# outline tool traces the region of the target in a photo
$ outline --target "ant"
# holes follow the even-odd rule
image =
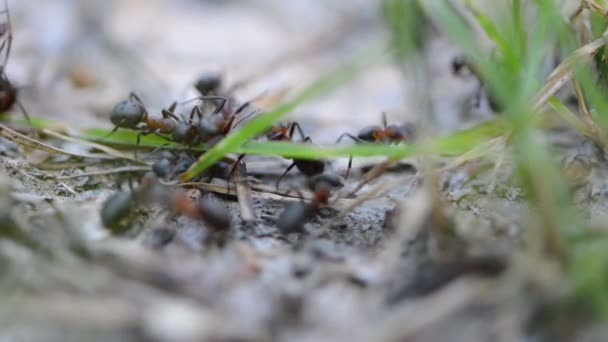
[[[403,125],[387,124],[387,118],[386,113],[382,112],[382,126],[370,126],[362,128],[356,136],[349,133],[344,133],[337,139],[336,143],[338,143],[345,137],[349,138],[357,143],[373,143],[378,142],[389,143],[404,142],[411,141],[415,135],[415,126],[409,123]],[[347,171],[345,175],[345,179],[348,178],[349,173],[352,166],[352,156],[350,156]]]
[[[291,204],[280,214],[277,224],[280,231],[285,234],[302,231],[305,223],[309,218],[315,214],[322,205],[327,205],[331,190],[343,185],[342,181],[339,176],[331,174],[320,174],[308,179],[308,187],[313,193],[313,197],[310,202],[299,201]]]
[[[134,189],[130,183],[130,192],[117,192],[109,197],[103,204],[100,212],[102,223],[107,227],[116,232],[124,231],[124,227],[123,223],[129,219],[137,208],[144,205],[148,205],[156,203],[167,204],[169,209],[173,214],[187,216],[204,222],[210,227],[216,230],[226,230],[231,224],[228,209],[218,201],[209,199],[197,201],[189,197],[182,191],[170,189],[160,184],[157,178],[151,173],[144,175],[137,189]]]
[[[299,123],[294,121],[295,122],[283,123],[279,123],[272,126],[265,135],[269,141],[293,141],[294,134],[296,129],[301,139],[297,142],[304,143],[308,143],[312,141],[310,137],[305,135]],[[318,175],[324,172],[325,168],[325,161],[319,160],[298,159],[294,158],[292,162],[278,179],[276,185],[276,191],[278,192],[280,183],[285,176],[296,166],[300,172],[309,177]],[[245,154],[241,154],[236,160],[235,167],[245,156]],[[229,175],[229,180],[234,172],[235,168],[234,166]]]
[[[12,28],[7,0],[5,0],[5,8],[0,14],[6,14],[6,21],[0,24],[0,37],[6,37],[0,45],[0,53],[4,52],[3,60],[0,66],[0,112],[4,112],[10,110],[15,105],[17,105],[29,123],[31,121],[29,115],[22,104],[18,99],[18,90],[9,79],[6,73],[6,67],[8,63],[11,49],[13,36],[12,33]]]
[[[207,142],[216,137],[225,135],[232,128],[232,124],[236,116],[245,108],[248,103],[242,106],[228,119],[226,117],[217,115],[228,100],[222,96],[199,96],[193,100],[217,100],[221,101],[209,118],[203,116],[198,106],[194,106],[187,120],[179,117],[174,112],[178,102],[174,102],[168,109],[161,110],[162,118],[153,117],[149,115],[145,106],[139,97],[134,93],[130,93],[128,99],[120,102],[115,106],[110,115],[110,120],[115,126],[110,135],[114,133],[118,128],[129,128],[142,130],[138,133],[136,145],[139,145],[141,137],[150,134],[172,134],[171,140],[191,147],[201,142]],[[197,124],[193,122],[195,114],[199,120]]]
[[[269,141],[293,141],[293,136],[296,130],[297,130],[301,138],[300,143],[308,143],[313,141],[310,137],[305,135],[299,123],[294,121],[289,123],[280,123],[271,127],[266,136]],[[300,172],[309,177],[315,176],[323,173],[325,169],[325,161],[321,160],[316,160],[300,159],[294,158],[291,165],[286,168],[285,172],[281,175],[277,181],[276,186],[277,192],[281,181],[293,167],[297,167]]]
[[[478,79],[479,83],[478,89],[477,89],[474,101],[474,106],[479,109],[481,102],[482,89],[484,88],[485,84],[484,80],[481,73],[478,68],[474,65],[464,56],[460,55],[453,58],[451,66],[452,73],[457,76],[463,76],[463,69],[468,69],[470,73]],[[496,113],[501,112],[505,107],[502,105],[491,91],[487,90],[488,103],[492,111]]]

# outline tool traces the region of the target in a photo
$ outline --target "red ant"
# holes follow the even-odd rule
[[[267,139],[271,141],[293,141],[293,136],[296,129],[301,137],[300,143],[307,143],[313,141],[309,136],[305,136],[301,127],[298,122],[291,122],[287,124],[280,123],[271,127],[269,131],[266,135]],[[281,175],[277,181],[276,186],[277,192],[281,181],[293,167],[297,167],[299,171],[309,177],[318,175],[323,173],[325,169],[325,161],[319,160],[311,160],[294,158],[291,165],[286,168],[285,172]]]
[[[133,189],[130,184],[131,191],[127,192],[118,192],[110,196],[104,203],[101,210],[101,215],[102,223],[107,227],[117,231],[122,231],[123,223],[128,220],[137,207],[155,203],[168,204],[168,208],[173,214],[186,216],[203,221],[209,226],[216,230],[224,230],[230,227],[230,216],[227,208],[218,201],[209,199],[205,200],[197,201],[189,197],[182,191],[170,189],[160,184],[154,174],[148,173],[142,179],[137,189]]]
[[[171,141],[189,146],[193,146],[203,142],[208,142],[215,138],[224,136],[232,128],[232,124],[235,118],[249,103],[242,106],[228,118],[218,115],[228,99],[222,96],[200,96],[193,100],[217,100],[221,101],[210,117],[203,117],[198,106],[194,106],[187,120],[180,118],[174,112],[178,102],[174,102],[168,109],[161,110],[162,118],[151,117],[141,100],[136,94],[131,93],[128,99],[116,104],[110,115],[110,120],[115,126],[110,135],[119,128],[142,129],[137,136],[137,144],[138,146],[142,135],[155,134],[172,134]],[[195,114],[199,119],[197,123],[193,122]]]
[[[27,121],[31,121],[29,116],[23,105],[18,99],[18,90],[9,79],[6,74],[6,68],[9,59],[12,43],[13,36],[12,35],[12,27],[10,18],[10,14],[7,1],[5,0],[5,10],[0,11],[1,14],[6,14],[6,21],[0,24],[0,37],[6,36],[6,38],[0,45],[0,52],[4,51],[3,61],[0,65],[0,112],[4,112],[9,110],[16,104],[19,108],[27,120]]]
[[[280,214],[277,224],[280,231],[285,234],[302,231],[307,220],[313,216],[322,205],[328,204],[331,189],[343,186],[342,181],[338,175],[320,174],[308,179],[308,188],[313,191],[313,197],[310,202],[299,201],[291,204]]]
[[[299,123],[297,122],[291,122],[289,123],[279,123],[271,127],[265,135],[269,141],[293,141],[293,136],[296,130],[299,134],[301,139],[297,142],[306,143],[313,141],[310,137],[305,135]],[[309,177],[311,177],[323,173],[325,169],[325,161],[319,160],[311,160],[294,158],[283,174],[278,178],[276,185],[276,190],[278,193],[279,186],[281,181],[293,167],[297,167],[300,172]],[[241,154],[237,159],[235,165],[245,157],[245,154]],[[229,175],[229,180],[233,173],[234,173],[235,167],[233,167]]]
[[[370,143],[381,142],[385,143],[398,142],[406,142],[412,140],[415,134],[415,128],[413,124],[395,125],[388,125],[387,120],[386,113],[382,112],[382,126],[370,126],[362,128],[356,136],[349,133],[344,133],[337,139],[336,143],[338,143],[345,137],[349,138],[358,143]],[[345,179],[348,178],[349,173],[352,166],[352,156],[350,156]]]

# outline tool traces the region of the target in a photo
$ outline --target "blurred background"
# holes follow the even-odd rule
[[[196,96],[191,84],[203,73],[222,73],[227,86],[243,84],[236,92],[237,99],[244,101],[264,92],[270,93],[296,90],[309,84],[340,63],[366,51],[384,46],[388,37],[379,1],[343,1],[318,0],[302,2],[263,0],[240,1],[148,0],[119,1],[69,0],[9,1],[14,29],[14,45],[8,69],[8,76],[24,88],[23,100],[32,115],[68,122],[74,127],[110,127],[108,117],[110,109],[132,91],[136,92],[153,111],[166,106],[174,100],[182,100]],[[413,121],[422,112],[419,100],[422,86],[412,77],[403,77],[403,71],[386,58],[384,62],[377,63],[356,80],[314,103],[299,108],[291,116],[300,121],[316,142],[329,144],[343,131],[355,132],[361,127],[380,123],[381,112],[387,112],[390,122]],[[462,128],[462,112],[476,120],[488,116],[486,109],[470,111],[470,98],[476,89],[476,79],[453,77],[449,71],[451,59],[456,52],[443,38],[431,33],[426,50],[431,78],[433,114],[438,130],[447,131]],[[429,35],[428,27],[420,27],[420,36]]]

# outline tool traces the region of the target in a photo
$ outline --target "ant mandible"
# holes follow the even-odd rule
[[[313,197],[310,202],[299,201],[291,204],[281,213],[277,222],[277,226],[283,234],[302,231],[305,223],[309,219],[315,214],[322,205],[327,205],[329,198],[332,189],[343,186],[342,181],[339,176],[331,174],[320,174],[308,179],[308,187],[313,193]]]
[[[394,124],[388,125],[387,120],[386,113],[382,112],[382,126],[370,126],[362,128],[356,136],[349,133],[344,133],[337,139],[336,143],[338,143],[345,137],[350,139],[358,143],[372,143],[379,142],[390,143],[411,141],[414,137],[415,133],[415,126],[412,124],[396,125]],[[345,179],[348,178],[349,173],[352,166],[352,156],[350,156],[347,171],[345,175]]]

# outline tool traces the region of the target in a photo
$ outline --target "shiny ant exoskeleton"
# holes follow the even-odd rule
[[[6,37],[0,45],[0,53],[4,52],[2,63],[0,63],[0,112],[5,112],[11,109],[15,105],[17,105],[27,120],[27,121],[31,121],[29,116],[23,105],[18,99],[18,90],[9,79],[6,73],[6,68],[10,55],[13,37],[12,34],[12,27],[10,18],[10,14],[7,1],[5,0],[5,8],[0,14],[6,14],[6,21],[0,24],[0,37]]]
[[[415,125],[408,123],[401,125],[393,125],[395,124],[388,125],[387,120],[386,113],[382,112],[382,126],[370,126],[362,128],[356,136],[349,133],[344,133],[337,139],[336,143],[339,143],[344,137],[349,138],[357,143],[371,143],[380,142],[385,143],[408,142],[414,139],[415,135]],[[350,156],[347,171],[345,175],[345,179],[348,178],[349,173],[352,166],[352,156]]]
[[[227,230],[230,226],[230,218],[228,210],[225,206],[218,201],[209,199],[197,201],[189,197],[183,192],[179,190],[171,189],[160,184],[154,174],[148,173],[142,179],[138,187],[127,192],[118,192],[110,196],[103,204],[101,210],[101,220],[104,225],[116,232],[123,232],[126,225],[128,228],[128,221],[131,216],[138,207],[157,203],[167,206],[171,213],[175,215],[183,215],[202,221],[214,230]]]
[[[321,206],[327,204],[332,190],[343,185],[341,178],[337,175],[325,174],[320,174],[308,179],[308,187],[313,193],[313,198],[308,202],[301,201],[295,202],[287,206],[283,212],[281,213],[277,222],[277,226],[283,234],[302,231],[305,223],[316,213]]]

